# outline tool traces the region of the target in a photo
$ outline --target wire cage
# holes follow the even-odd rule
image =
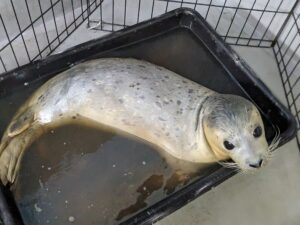
[[[85,29],[102,32],[97,37],[108,32],[114,32],[126,27],[157,16],[180,7],[187,7],[197,10],[205,19],[220,35],[228,43],[234,45],[248,46],[266,48],[273,48],[289,108],[297,120],[298,126],[297,142],[300,147],[300,133],[299,129],[300,119],[300,57],[300,26],[299,22],[300,8],[297,0],[183,0],[114,0],[107,1],[101,0],[3,0],[0,3],[0,74],[51,54],[75,31],[86,21]]]
[[[269,47],[273,45],[276,40],[281,28],[288,17],[296,1],[283,1],[271,0],[265,1],[227,0],[190,0],[186,1],[172,0],[154,0],[144,1],[138,0],[134,1],[126,0],[114,0],[107,4],[104,1],[100,6],[99,18],[93,19],[89,18],[89,22],[92,26],[96,24],[95,28],[98,29],[112,32],[126,27],[177,8],[184,7],[188,7],[197,10],[220,35],[230,44],[261,47]],[[127,12],[130,8],[130,13]]]
[[[272,49],[276,60],[288,107],[296,119],[298,128],[297,137],[298,147],[300,148],[300,39],[300,4],[298,0],[0,0],[0,81],[4,78],[3,74],[16,68],[60,51],[84,41],[110,33],[158,16],[177,8],[186,7],[191,8],[199,12],[202,16],[228,44]],[[218,182],[221,176],[215,173],[211,178]],[[79,31],[81,35],[71,35]],[[234,173],[226,175],[228,179]],[[196,188],[194,193],[201,193]],[[2,196],[2,191],[0,191],[0,203]],[[204,187],[203,192],[207,191]]]

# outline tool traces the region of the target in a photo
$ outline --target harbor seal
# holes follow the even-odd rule
[[[270,148],[267,143],[263,123],[259,111],[250,101],[238,96],[217,93],[162,67],[144,61],[133,59],[108,58],[106,59],[97,59],[81,63],[59,74],[42,85],[19,109],[6,130],[2,138],[0,148],[0,171],[1,181],[5,184],[15,180],[25,149],[41,135],[53,128],[69,123],[86,123],[90,125],[103,125],[115,130],[140,138],[154,145],[178,159],[196,163],[207,163],[223,161],[231,158],[235,162],[222,165],[230,167],[237,167],[243,170],[254,170],[260,167],[268,158],[270,154]]]

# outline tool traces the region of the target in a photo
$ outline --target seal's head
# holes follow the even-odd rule
[[[207,141],[211,149],[218,160],[232,159],[235,163],[223,164],[240,169],[243,171],[259,169],[268,160],[270,153],[270,148],[266,140],[263,122],[259,112],[255,106],[249,101],[241,97],[233,95],[218,95],[211,97],[210,102],[211,107],[208,106],[203,118],[204,133]]]

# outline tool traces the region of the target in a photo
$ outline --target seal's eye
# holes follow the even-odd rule
[[[253,136],[256,138],[260,137],[262,134],[262,128],[259,126],[258,126],[254,129],[253,134]]]
[[[235,146],[231,143],[229,141],[225,140],[223,144],[224,144],[224,147],[228,150],[232,150]]]

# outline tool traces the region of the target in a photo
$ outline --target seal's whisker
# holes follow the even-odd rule
[[[270,159],[274,157],[274,152],[269,149],[268,149],[266,154],[265,157],[266,159]]]
[[[268,154],[270,155],[266,155],[265,158],[268,160],[272,159],[274,156],[273,154]]]
[[[266,149],[268,150],[266,151],[267,155],[271,155],[274,154],[274,153],[270,147]]]
[[[279,134],[276,136],[275,136],[270,145],[268,149],[270,152],[273,152],[278,146],[281,139]]]
[[[271,154],[273,154],[273,152],[278,146],[281,139],[280,136],[280,130],[278,126],[276,126],[276,128],[275,135],[268,148],[268,152],[266,153]]]
[[[239,168],[237,163],[231,162],[218,162],[218,164],[219,164],[226,168],[236,169]]]
[[[231,162],[220,162],[218,163],[224,166],[229,166],[234,165],[237,163]]]
[[[272,143],[270,150],[272,151],[276,149],[278,146],[281,139],[282,138],[278,137],[277,140],[274,141],[274,143]]]
[[[235,172],[240,173],[244,173],[244,172],[241,168],[237,168],[236,167]]]

